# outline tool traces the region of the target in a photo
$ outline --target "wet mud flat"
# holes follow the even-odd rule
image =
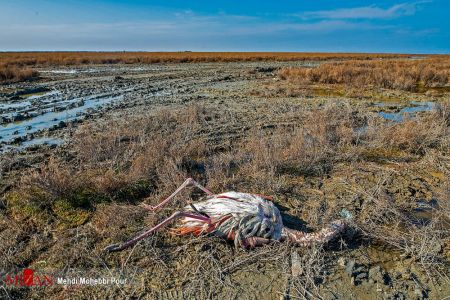
[[[32,84],[22,84],[3,86],[0,90],[0,143],[2,151],[19,150],[30,144],[39,144],[37,139],[41,138],[44,144],[48,142],[50,137],[55,137],[53,144],[59,144],[63,142],[63,138],[55,131],[81,123],[87,118],[91,118],[107,111],[118,111],[127,108],[143,107],[150,110],[152,106],[186,102],[195,99],[199,99],[207,96],[198,91],[215,82],[221,82],[232,81],[232,76],[241,77],[240,72],[259,68],[255,65],[242,66],[236,65],[237,74],[226,75],[225,66],[218,68],[213,64],[194,65],[112,66],[104,66],[68,68],[40,69],[41,82]],[[274,71],[277,67],[269,67],[269,71]],[[220,73],[225,70],[225,74]]]
[[[288,66],[314,67],[321,64],[317,62],[275,63],[230,63],[226,64],[212,63],[198,64],[129,66],[125,65],[104,66],[64,67],[39,69],[42,78],[41,82],[32,84],[17,84],[0,87],[0,152],[22,150],[29,146],[44,144],[57,145],[65,142],[60,129],[73,127],[85,120],[107,112],[112,112],[129,108],[142,107],[149,108],[153,105],[165,105],[185,103],[198,99],[217,99],[222,88],[228,90],[235,87],[235,98],[239,97],[239,90],[246,89],[247,82],[250,86],[263,79],[276,79],[276,71],[280,68]],[[401,121],[405,114],[410,116],[417,112],[428,111],[433,108],[433,102],[423,98],[420,102],[406,99],[401,104],[378,102],[373,104],[384,118],[395,121]],[[214,95],[208,92],[210,88],[214,89]]]
[[[370,132],[371,121],[394,127],[436,110],[449,100],[448,95],[437,95],[383,91],[383,97],[358,97],[329,93],[287,95],[283,93],[254,94],[278,83],[277,69],[287,66],[313,66],[307,62],[254,62],[250,63],[222,63],[89,66],[40,69],[41,81],[0,86],[1,185],[2,191],[0,234],[6,240],[0,251],[16,250],[17,258],[3,263],[0,269],[28,266],[45,270],[65,270],[69,276],[87,273],[98,276],[113,272],[118,276],[134,278],[133,285],[63,289],[59,287],[39,291],[9,290],[8,295],[38,297],[113,297],[186,298],[287,299],[291,298],[328,299],[441,299],[449,295],[448,278],[443,267],[441,276],[430,275],[419,266],[429,263],[360,234],[357,221],[345,236],[324,248],[304,249],[277,244],[247,252],[215,238],[175,237],[162,233],[123,253],[108,255],[100,250],[107,244],[120,241],[155,222],[155,216],[147,216],[136,204],[141,202],[156,201],[162,197],[187,174],[201,179],[215,191],[230,189],[272,194],[288,225],[320,228],[320,220],[313,216],[337,205],[343,205],[354,213],[363,215],[365,206],[382,185],[389,193],[389,199],[402,204],[407,216],[417,227],[426,226],[441,207],[448,205],[448,161],[434,155],[435,149],[428,150],[429,154],[418,154],[407,149],[386,150],[382,147],[363,150],[359,157],[319,168],[314,165],[305,172],[296,165],[281,165],[273,172],[264,168],[264,163],[252,163],[248,158],[258,147],[241,156],[246,147],[228,152],[234,145],[257,132],[278,134],[307,119],[307,111],[331,107],[329,117],[347,109],[357,116],[352,131],[363,134]],[[100,176],[93,186],[104,184],[117,198],[105,199],[89,190],[78,191],[75,200],[93,202],[91,206],[69,206],[55,188],[55,202],[44,209],[22,205],[19,187],[22,173],[31,170],[42,172],[50,157],[55,157],[82,170],[91,158],[77,154],[90,146],[87,142],[98,143],[99,156],[96,160],[100,170],[91,169],[87,177]],[[135,144],[151,149],[152,143],[143,141],[136,131],[144,135],[154,129],[161,131],[163,137],[154,141],[159,144],[176,139],[180,141],[180,151],[192,154],[172,162],[155,183],[159,188],[150,187],[141,192],[139,180],[131,191],[119,189],[115,193],[114,178],[119,178],[121,163],[115,162],[106,169],[100,168],[107,162],[102,151],[109,134],[116,149]],[[78,177],[62,169],[62,164],[52,168],[55,179],[67,176],[74,181]],[[31,225],[33,231],[8,227],[12,221]],[[447,252],[449,246],[437,239],[435,253]],[[203,143],[210,147],[206,158],[191,149],[202,148]],[[156,153],[149,151],[142,159],[143,169]],[[178,117],[181,121],[179,134],[170,132]],[[253,164],[258,166],[240,174],[234,170]],[[149,124],[140,120],[155,116],[157,120]],[[187,198],[198,200],[200,195],[186,193]],[[442,231],[449,231],[445,224],[435,224]],[[200,145],[188,143],[195,138],[202,139]],[[212,171],[207,168],[216,163]],[[382,101],[387,94],[390,100]]]
[[[94,77],[83,78],[93,82],[73,82],[71,77],[78,78],[78,72],[66,72],[55,70],[56,74],[62,74],[67,75],[61,79],[57,78],[47,78],[44,71],[42,82],[35,85],[17,86],[8,86],[0,96],[0,122],[1,130],[0,141],[3,151],[26,148],[30,144],[48,143],[52,137],[51,144],[57,145],[63,143],[63,138],[55,131],[81,123],[87,118],[91,118],[106,111],[132,106],[148,97],[147,101],[170,93],[162,91],[162,87],[143,84],[141,79],[137,83],[124,81],[118,75],[104,78],[105,74],[115,74],[113,67],[110,73],[102,69],[93,69],[95,74],[99,74],[103,77],[98,80]],[[91,74],[90,69],[82,74]],[[51,70],[47,74],[54,74]],[[126,71],[120,71],[121,74]]]

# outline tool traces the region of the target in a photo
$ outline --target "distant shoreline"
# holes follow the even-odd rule
[[[417,56],[427,57],[430,56],[442,56],[438,54],[406,54],[384,53],[360,53],[294,52],[184,52],[59,52],[0,52],[0,66],[38,66],[61,65],[111,64],[117,64],[121,63],[128,64],[176,63],[205,62],[228,62],[251,61],[304,61],[309,60],[316,61],[339,60],[346,60],[353,59],[357,60],[378,59],[407,58]]]

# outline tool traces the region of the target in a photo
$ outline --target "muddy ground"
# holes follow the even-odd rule
[[[2,281],[9,274],[30,266],[38,272],[62,276],[113,276],[130,280],[125,285],[25,287],[0,287],[0,298],[83,298],[194,299],[201,298],[244,299],[444,299],[450,295],[448,224],[437,224],[445,238],[432,241],[438,256],[447,258],[429,269],[425,260],[403,250],[408,247],[385,242],[366,233],[357,221],[339,240],[329,245],[303,249],[289,245],[276,244],[251,251],[236,249],[230,244],[211,237],[197,238],[175,237],[162,233],[123,253],[105,254],[101,248],[112,242],[118,242],[156,221],[136,205],[141,202],[150,202],[162,197],[157,188],[146,190],[131,200],[111,200],[94,204],[87,212],[62,205],[52,209],[56,216],[22,217],[14,204],[17,190],[27,183],[21,180],[23,174],[32,170],[38,170],[53,156],[71,161],[77,154],[72,142],[86,126],[101,128],[106,124],[113,126],[138,116],[152,115],[164,111],[188,112],[185,107],[200,106],[205,116],[204,122],[196,131],[203,141],[218,152],[243,139],[254,131],[293,126],[302,121],[302,112],[334,105],[335,109],[349,109],[379,121],[395,124],[426,114],[449,102],[449,94],[431,89],[420,93],[367,88],[363,90],[346,87],[314,86],[291,86],[276,75],[280,67],[318,64],[305,62],[254,62],[250,63],[220,63],[93,66],[41,68],[39,81],[0,86],[0,191],[3,199],[0,203],[0,231],[2,258],[0,273]],[[364,159],[348,159],[316,171],[298,172],[295,166],[287,167],[272,180],[269,188],[255,176],[226,178],[226,183],[217,183],[221,178],[208,181],[205,160],[193,156],[185,175],[196,175],[208,186],[246,191],[274,194],[276,204],[282,209],[284,220],[289,226],[312,230],[321,226],[320,213],[325,207],[345,207],[354,214],[364,210],[364,201],[378,195],[381,186],[387,190],[392,201],[401,203],[416,227],[425,228],[439,208],[448,206],[449,176],[449,154],[438,150],[418,154],[413,151],[371,148],[361,155]],[[11,224],[26,224],[32,224],[29,230]],[[187,193],[185,197],[196,200],[200,195]],[[362,121],[357,130],[364,131],[367,125]],[[120,140],[127,143],[130,138],[124,135]],[[170,187],[178,185],[181,181],[171,183]]]

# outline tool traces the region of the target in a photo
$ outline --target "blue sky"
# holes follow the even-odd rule
[[[166,0],[154,1],[132,0],[128,1],[98,0],[83,1],[71,0],[54,1],[46,0],[0,0],[0,51],[59,50],[92,50],[195,51],[293,51],[370,52],[435,53],[450,53],[450,0],[399,1],[309,0],[250,1],[242,0],[176,1]]]

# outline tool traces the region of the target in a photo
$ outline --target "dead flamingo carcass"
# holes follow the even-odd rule
[[[250,248],[267,244],[272,241],[289,241],[302,246],[308,246],[314,243],[325,243],[337,237],[345,228],[345,223],[342,219],[334,221],[327,227],[315,233],[307,233],[284,227],[280,213],[277,207],[271,202],[271,198],[264,195],[235,192],[228,192],[220,194],[214,194],[191,178],[189,178],[170,196],[156,206],[142,205],[148,210],[154,212],[163,207],[183,189],[190,186],[196,186],[207,194],[206,200],[186,206],[183,211],[176,212],[159,224],[123,244],[114,244],[109,246],[104,250],[111,251],[119,251],[133,245],[174,221],[180,219],[177,226],[173,229],[174,233],[182,235],[191,233],[195,235],[210,234],[225,238],[234,242],[236,246],[241,246],[245,248]]]

